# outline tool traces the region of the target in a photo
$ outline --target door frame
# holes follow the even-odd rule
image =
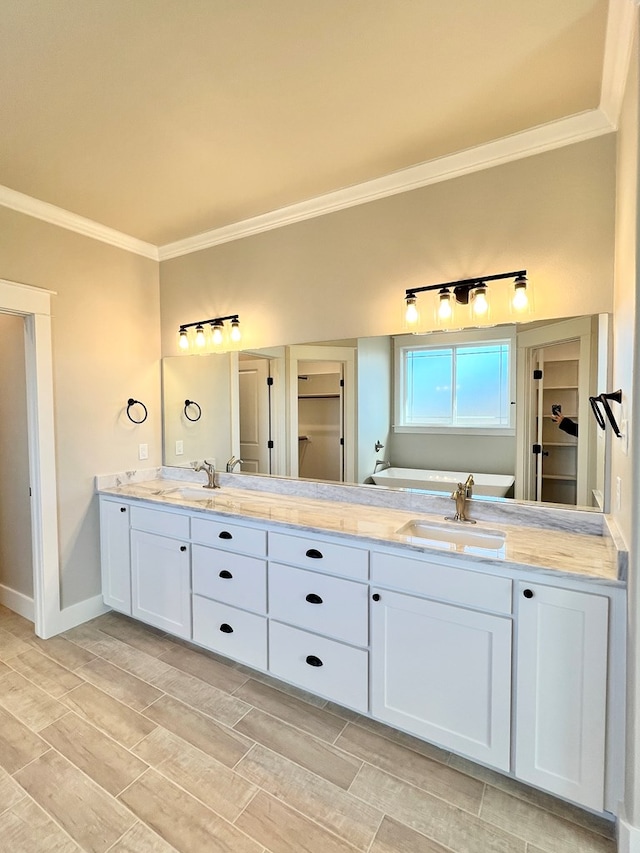
[[[25,330],[25,357],[27,404],[27,425],[31,498],[33,574],[34,586],[33,612],[20,614],[33,619],[36,635],[45,638],[58,632],[61,615],[56,482],[51,314],[51,295],[56,295],[53,291],[0,279],[0,312],[23,317]]]
[[[286,365],[287,369],[288,404],[287,419],[288,459],[287,476],[299,477],[298,464],[298,361],[322,361],[341,362],[343,369],[344,380],[343,397],[344,434],[343,457],[344,482],[355,482],[356,435],[355,366],[355,349],[350,347],[305,345],[287,347]]]
[[[531,431],[535,415],[531,391],[532,383],[532,357],[535,350],[570,340],[579,340],[579,400],[578,421],[587,427],[582,429],[578,436],[576,498],[578,506],[591,506],[590,493],[593,488],[589,474],[589,455],[593,430],[588,399],[593,375],[592,352],[592,330],[593,318],[589,316],[556,322],[551,321],[543,326],[517,333],[517,396],[518,402],[516,420],[516,472],[515,499],[525,499],[531,492],[531,484],[530,447],[533,442]]]

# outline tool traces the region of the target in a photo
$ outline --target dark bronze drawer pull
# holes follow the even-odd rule
[[[179,547],[181,552],[186,552],[187,548],[187,546],[186,545],[183,545]]]
[[[323,604],[323,599],[319,595],[312,593],[307,595],[305,600],[309,603],[316,604]]]
[[[530,599],[534,597],[534,592],[528,588],[523,591],[523,596],[528,599]]]
[[[227,570],[223,570],[219,572],[219,577],[225,579],[230,579],[233,577],[231,572]]]
[[[316,656],[312,655],[306,656],[306,663],[311,666],[315,667],[319,667],[323,666],[322,660]]]
[[[220,631],[228,634],[233,633],[233,629],[228,623],[224,623],[220,625]]]
[[[223,539],[228,540],[232,539],[233,537],[231,533],[227,531],[223,531],[219,533],[219,538]]]
[[[320,559],[324,556],[323,555],[319,550],[313,548],[306,551],[306,556],[313,559]]]
[[[125,507],[120,507],[120,511],[121,513],[125,513],[127,510],[127,508]]]

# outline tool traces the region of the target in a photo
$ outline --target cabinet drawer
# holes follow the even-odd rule
[[[242,608],[266,614],[266,561],[257,558],[206,547],[199,545],[192,545],[192,585],[194,593]]]
[[[194,595],[193,600],[193,642],[233,659],[259,669],[267,670],[267,618],[250,613]]]
[[[461,569],[432,562],[379,553],[372,553],[371,558],[372,583],[404,590],[431,598],[452,602],[473,608],[506,614],[510,614],[512,610],[512,583],[510,579],[486,574],[472,570]]]
[[[320,540],[314,537],[300,537],[277,533],[269,533],[269,555],[271,560],[294,564],[303,568],[307,567],[317,571],[327,572],[362,580],[368,580],[368,550]]]
[[[368,585],[274,563],[269,564],[269,616],[346,642],[364,646],[368,645]]]
[[[286,626],[270,620],[269,635],[270,644],[269,669],[274,675],[344,705],[366,713],[368,708],[368,654],[366,650],[352,648],[337,641],[318,636],[299,629]]]
[[[189,516],[133,505],[131,505],[131,528],[153,533],[157,533],[163,536],[184,539],[189,539]]]
[[[207,545],[214,545],[218,548],[259,556],[266,556],[266,531],[226,522],[225,520],[213,520],[198,518],[192,518],[192,541]]]

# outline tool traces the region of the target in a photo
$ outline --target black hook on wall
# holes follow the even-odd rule
[[[606,423],[603,415],[599,408],[598,404],[601,404],[612,428],[616,437],[621,437],[621,433],[614,415],[611,409],[608,401],[610,400],[620,404],[622,401],[622,390],[621,389],[610,393],[603,393],[594,397],[589,397],[589,401],[595,418],[599,427],[604,431],[606,427]]]
[[[196,422],[201,418],[202,412],[200,405],[196,402],[192,400],[186,399],[184,407],[184,414],[187,419],[192,422]],[[197,409],[197,413],[196,417],[190,417],[188,410],[189,407],[194,407]]]
[[[133,423],[140,424],[146,421],[148,416],[148,412],[146,406],[140,401],[136,400],[133,398],[129,398],[127,404],[127,408],[126,412],[127,416]],[[139,420],[137,420],[131,415],[130,410],[133,405],[137,405],[141,406],[144,411],[143,417]]]

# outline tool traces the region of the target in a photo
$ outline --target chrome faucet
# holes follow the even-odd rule
[[[386,460],[376,460],[374,468],[374,475],[378,470],[382,470],[391,467],[391,463]]]
[[[194,466],[194,471],[197,472],[204,471],[207,473],[208,481],[204,488],[212,489],[219,488],[215,481],[215,475],[216,473],[214,464],[204,459],[203,463]]]
[[[236,466],[242,464],[243,460],[234,456],[232,456],[226,464],[226,472],[229,473],[233,472]]]
[[[447,517],[446,520],[451,520],[475,524],[474,520],[467,518],[466,511],[466,501],[472,497],[472,488],[474,484],[473,474],[470,474],[465,483],[458,483],[457,489],[451,494],[451,499],[456,501],[456,511],[453,518]]]

